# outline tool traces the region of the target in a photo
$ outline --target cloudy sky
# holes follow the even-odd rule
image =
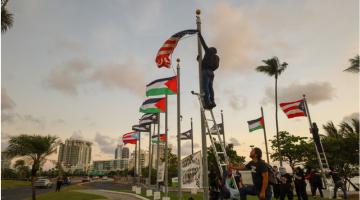
[[[73,1],[35,0],[31,1],[11,0],[8,5],[14,16],[14,26],[1,37],[2,46],[1,50],[2,150],[6,145],[6,141],[9,136],[21,134],[50,134],[59,136],[63,140],[70,137],[84,138],[94,143],[93,160],[112,158],[115,147],[120,141],[121,135],[129,131],[141,115],[138,110],[145,97],[145,84],[155,79],[173,75],[173,69],[158,69],[154,61],[158,49],[169,36],[176,32],[195,27],[195,8],[201,8],[203,34],[208,44],[217,47],[221,62],[216,74],[214,85],[217,105],[215,113],[220,118],[220,109],[224,110],[226,141],[234,143],[239,154],[248,156],[249,145],[264,147],[262,130],[249,133],[246,121],[260,117],[260,106],[264,108],[266,126],[269,139],[275,136],[274,78],[255,72],[256,66],[261,65],[261,60],[277,56],[289,66],[279,79],[279,102],[297,100],[307,94],[312,119],[320,125],[333,120],[337,125],[344,119],[358,115],[359,87],[357,74],[342,72],[349,64],[348,60],[356,55],[359,49],[359,6],[356,0],[315,1],[311,0],[297,1],[187,1],[183,3],[161,0],[145,1],[132,1],[128,0],[108,1],[83,0]],[[172,57],[181,59],[182,77],[182,130],[190,128],[190,117],[194,118],[196,150],[201,148],[198,102],[190,90],[198,90],[197,45],[196,37],[187,37],[180,42]],[[295,135],[309,136],[307,118],[288,119],[280,110],[279,115],[279,128]],[[169,123],[170,143],[176,144],[176,99],[173,95],[169,101]],[[190,152],[190,143],[183,142],[183,156]],[[147,135],[143,135],[143,144],[148,142]]]

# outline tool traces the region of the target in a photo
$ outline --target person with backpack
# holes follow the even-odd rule
[[[241,165],[236,169],[241,170],[251,170],[252,174],[253,185],[244,186],[244,187],[240,189],[240,200],[245,200],[247,199],[247,195],[254,195],[258,196],[259,200],[270,200],[272,195],[272,193],[269,179],[270,176],[274,178],[273,176],[273,172],[270,172],[269,168],[270,168],[268,164],[263,160],[262,159],[262,152],[260,148],[254,147],[250,153],[250,157],[252,160],[246,165]]]
[[[339,174],[334,168],[330,167],[330,172],[328,173],[332,178],[335,185],[334,188],[333,199],[336,199],[337,195],[337,191],[339,188],[341,189],[343,193],[343,197],[344,199],[348,199],[347,194],[346,187],[344,179],[341,178]]]
[[[216,107],[216,105],[214,99],[213,80],[214,82],[214,72],[219,66],[219,57],[217,54],[217,49],[214,47],[209,47],[207,46],[203,37],[199,31],[198,33],[199,37],[203,48],[204,48],[205,52],[204,58],[202,59],[201,66],[202,87],[204,94],[203,101],[205,110],[206,109],[211,109],[215,107]]]
[[[323,198],[323,194],[322,189],[323,189],[322,180],[320,172],[316,169],[311,169],[310,176],[310,180],[309,180],[311,187],[312,196],[315,197],[316,195],[316,191],[318,190],[320,194],[321,198]]]
[[[300,167],[296,167],[298,168],[295,168],[294,178],[295,188],[298,199],[299,200],[308,200],[308,197],[306,191],[306,184],[304,171]]]
[[[292,176],[288,173],[287,174],[286,168],[282,167],[279,168],[279,169],[281,177],[280,180],[280,200],[284,200],[285,198],[286,195],[288,199],[288,200],[292,200],[293,198]]]

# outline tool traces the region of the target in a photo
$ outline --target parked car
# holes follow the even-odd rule
[[[90,182],[91,181],[90,177],[86,176],[82,178],[82,182]]]
[[[108,180],[108,177],[107,176],[103,176],[102,179],[103,180]]]
[[[40,188],[51,188],[53,184],[50,179],[49,179],[45,177],[38,177],[36,181],[34,182],[34,186]]]

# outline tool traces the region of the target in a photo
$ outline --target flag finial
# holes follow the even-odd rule
[[[177,58],[176,62],[177,60],[178,64],[180,62],[180,58]]]
[[[201,10],[200,9],[196,9],[196,15],[200,15],[201,14]]]
[[[303,94],[303,98],[307,97],[305,96],[307,95]]]

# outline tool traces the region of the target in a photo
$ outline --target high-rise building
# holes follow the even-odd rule
[[[96,161],[93,161],[92,169],[93,171],[102,172],[117,171],[121,171],[127,169],[128,169],[129,160],[127,159],[116,159],[112,160]]]
[[[119,144],[115,150],[115,159],[129,159],[129,149],[128,147],[124,147],[121,143],[120,146]]]
[[[65,141],[65,143],[61,143],[59,147],[58,158],[58,162],[61,163],[65,170],[79,170],[86,171],[88,170],[90,166],[91,156],[91,147],[92,143],[84,140],[70,138]]]
[[[158,146],[157,148],[158,145],[157,144],[153,144],[152,147],[153,154],[152,167],[156,169],[157,167],[157,150]],[[164,144],[160,144],[159,147],[159,155],[160,159],[163,159],[164,157],[165,150],[165,146]]]
[[[129,159],[130,157],[130,152],[128,147],[123,147],[122,150],[122,159]]]

